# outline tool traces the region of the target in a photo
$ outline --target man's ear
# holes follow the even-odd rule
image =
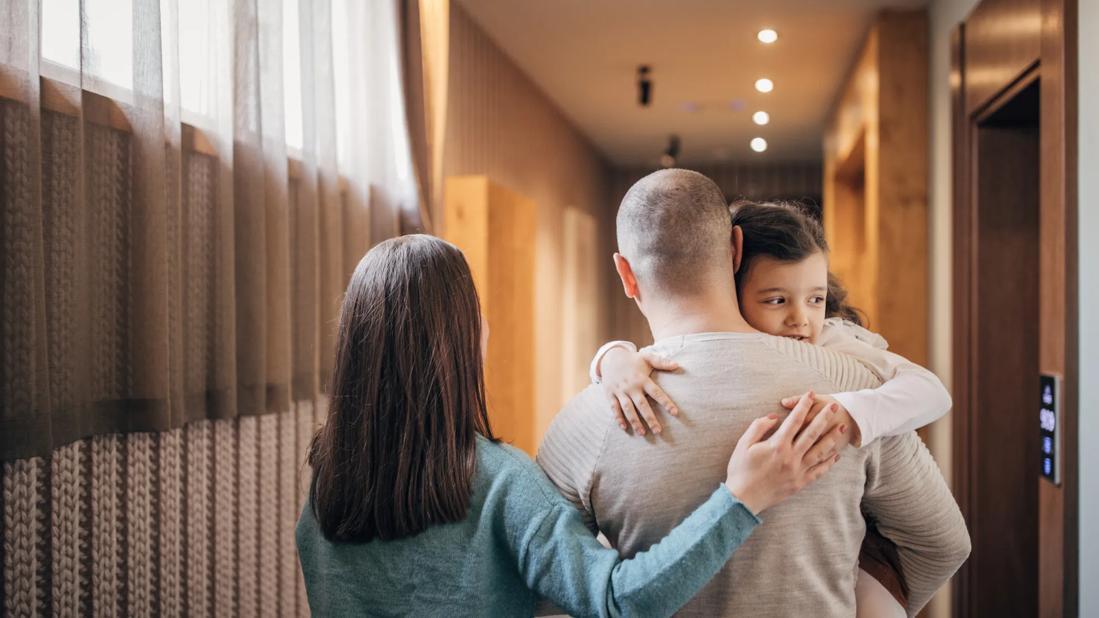
[[[631,266],[626,258],[619,253],[615,252],[613,256],[615,267],[623,286],[624,293],[628,298],[635,299],[639,298],[639,291],[637,281]]]
[[[731,239],[733,258],[733,272],[738,273],[741,266],[743,254],[743,231],[741,226],[733,226],[732,230]]]

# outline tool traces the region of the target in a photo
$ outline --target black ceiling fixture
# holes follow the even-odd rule
[[[648,107],[652,99],[652,82],[649,76],[651,68],[647,65],[640,65],[637,70],[638,80],[638,102],[643,107]]]

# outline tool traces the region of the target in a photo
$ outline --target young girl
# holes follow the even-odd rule
[[[794,338],[855,356],[884,382],[878,389],[818,396],[813,413],[830,403],[836,404],[836,419],[850,430],[845,433],[854,447],[864,446],[883,436],[898,435],[936,421],[950,409],[952,402],[943,384],[929,371],[889,351],[883,338],[863,328],[858,313],[845,303],[846,292],[828,270],[826,241],[820,224],[794,205],[741,202],[731,205],[733,225],[741,228],[744,240],[735,282],[742,316],[756,329],[774,335]],[[668,371],[679,369],[675,362],[638,349],[631,342],[615,341],[603,346],[592,361],[592,381],[602,384],[623,430],[630,424],[638,435],[663,430],[646,397],[651,397],[673,416],[678,413],[676,406],[651,378],[652,369]],[[906,592],[894,546],[878,534],[870,521],[862,551],[856,593],[859,616],[905,616]],[[781,401],[789,409],[797,398]]]

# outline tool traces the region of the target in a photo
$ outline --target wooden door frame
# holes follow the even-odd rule
[[[1041,0],[1040,55],[1021,73],[1000,84],[998,92],[984,101],[967,100],[965,73],[965,22],[956,28],[951,38],[951,90],[953,114],[953,387],[955,404],[953,418],[953,489],[971,530],[980,523],[972,520],[976,430],[974,416],[977,372],[976,303],[977,208],[974,193],[974,131],[980,121],[1036,79],[1040,79],[1040,297],[1039,371],[1062,376],[1062,485],[1056,488],[1035,474],[1039,504],[1038,608],[1040,616],[1075,616],[1078,612],[1078,296],[1076,223],[1077,219],[1077,91],[1076,0]],[[973,615],[973,581],[968,564],[963,566],[954,581],[954,615]],[[1034,376],[1036,406],[1038,378]]]

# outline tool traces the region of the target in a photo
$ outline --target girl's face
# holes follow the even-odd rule
[[[814,343],[821,331],[825,317],[825,303],[827,291],[828,265],[826,255],[819,251],[802,260],[795,262],[784,262],[763,255],[755,259],[744,276],[739,300],[743,316],[752,327],[772,335],[789,337]]]

